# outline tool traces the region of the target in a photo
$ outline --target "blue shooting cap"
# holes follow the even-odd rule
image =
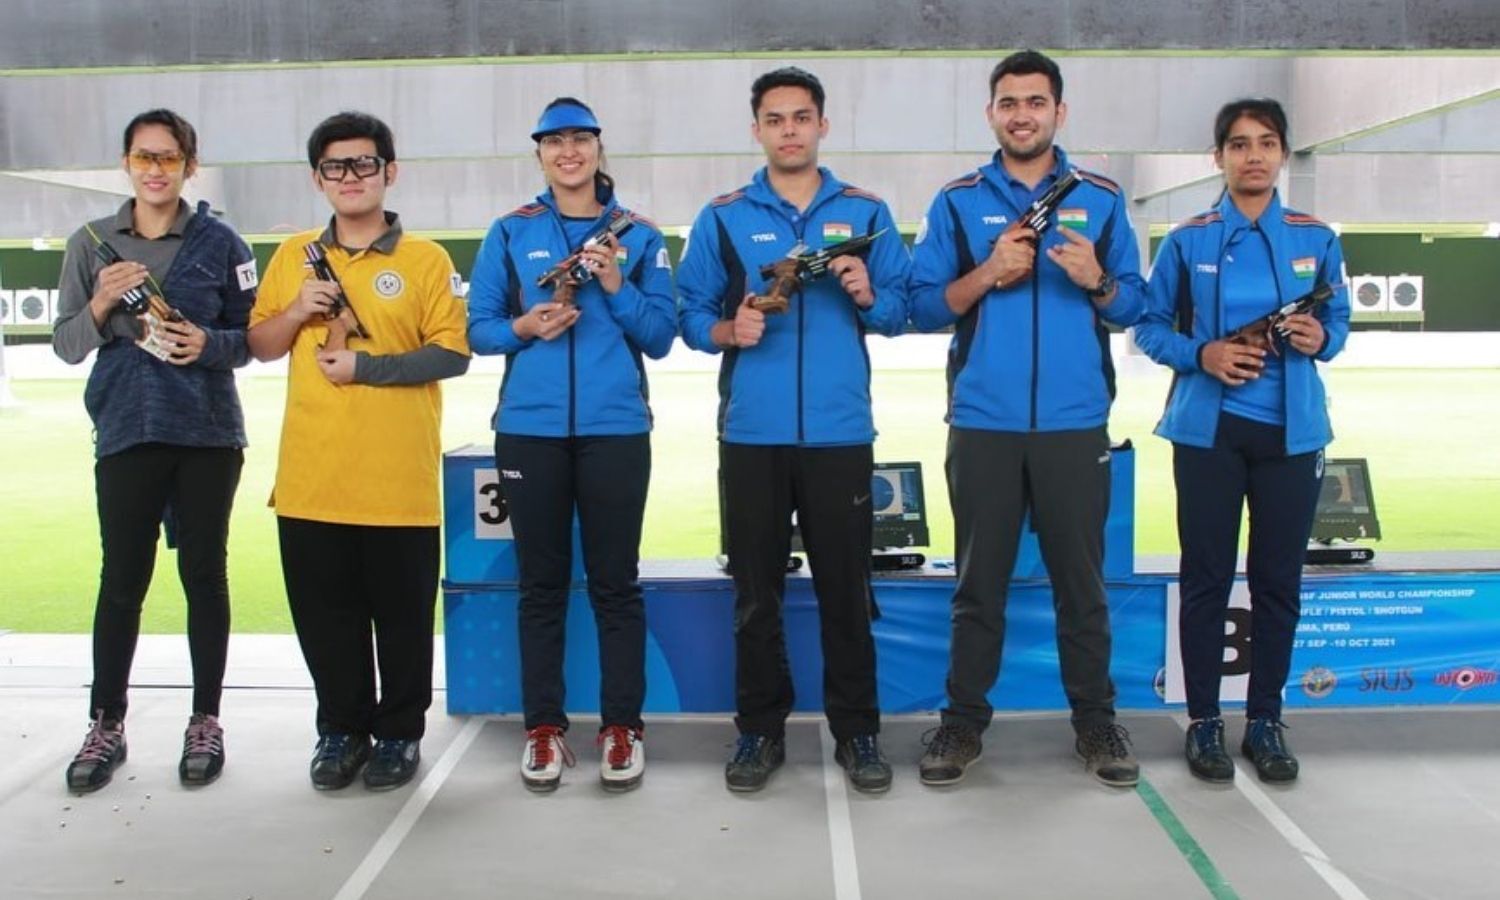
[[[570,129],[589,131],[596,135],[601,133],[600,125],[591,111],[577,104],[565,102],[548,108],[541,115],[530,137],[535,141],[546,135]]]

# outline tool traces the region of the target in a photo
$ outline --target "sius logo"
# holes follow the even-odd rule
[[[527,259],[531,260],[540,259],[550,259],[551,255],[549,251],[544,249],[530,251],[527,255]]]
[[[1195,272],[1206,274],[1217,274],[1218,268],[1216,264],[1204,263],[1198,263],[1195,267]]]
[[[1454,670],[1438,673],[1434,680],[1437,685],[1445,687],[1454,687],[1462,691],[1467,691],[1473,688],[1493,686],[1500,682],[1500,674],[1495,671],[1466,666]]]
[[[1004,225],[1008,223],[1008,218],[1003,215],[989,215],[981,217],[983,224],[990,225]]]
[[[1363,693],[1378,691],[1389,692],[1406,692],[1414,689],[1415,683],[1411,668],[1392,669],[1361,669],[1360,674],[1361,682],[1357,690]]]
[[[778,239],[775,233],[755,233],[751,235],[751,240],[756,243],[767,243],[774,242]]]

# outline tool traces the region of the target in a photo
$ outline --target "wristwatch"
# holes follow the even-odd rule
[[[1087,295],[1092,299],[1100,299],[1111,293],[1116,288],[1116,279],[1109,272],[1104,272],[1095,287],[1086,291]]]

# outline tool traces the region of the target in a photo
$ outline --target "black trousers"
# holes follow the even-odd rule
[[[1013,433],[950,428],[946,464],[950,500],[955,521],[957,583],[952,602],[952,637],[944,721],[984,731],[994,714],[987,697],[1000,672],[1008,586],[1016,560],[1024,515],[1029,508],[1052,587],[1060,668],[1077,733],[1114,721],[1115,688],[1110,677],[1111,633],[1102,571],[1103,535],[1110,494],[1109,440],[1105,428],[1073,431]]]
[[[735,616],[737,725],[741,733],[781,736],[795,698],[787,659],[782,613],[792,514],[795,510],[810,563],[819,612],[824,670],[824,704],[831,731],[838,740],[879,732],[879,721],[874,648],[871,626],[874,605],[871,584],[872,505],[870,501],[873,458],[871,445],[818,448],[720,443],[720,461],[723,480],[728,555],[736,592]]]
[[[1220,682],[1224,658],[1226,613],[1233,584],[1242,513],[1248,501],[1249,514],[1247,577],[1251,597],[1250,664],[1246,714],[1251,718],[1279,718],[1300,610],[1301,574],[1321,485],[1323,451],[1286,455],[1284,429],[1221,412],[1214,448],[1206,449],[1174,444],[1174,473],[1181,554],[1179,632],[1189,716],[1194,719],[1218,716]]]
[[[329,523],[277,517],[285,588],[299,642],[317,691],[317,733],[369,734],[379,739],[420,739],[425,732],[425,713],[432,700],[433,622],[439,571],[439,528],[435,526],[373,526]]]
[[[169,506],[178,552],[178,571],[187,603],[187,630],[193,673],[193,711],[218,715],[231,623],[226,567],[229,518],[244,459],[238,448],[205,448],[146,443],[100,459],[95,466],[96,493],[102,550],[102,564],[93,631],[94,680],[90,700],[90,715],[123,720],[127,709],[127,684],[138,639],[141,611],[153,573],[161,521]]]
[[[602,725],[642,726],[641,711],[645,694],[645,613],[638,573],[639,548],[651,466],[649,434],[554,439],[496,434],[496,460],[514,534],[519,571],[519,635],[525,728],[548,724],[566,728],[564,668],[565,632],[571,582],[573,517],[578,513],[588,592],[597,629],[600,665],[600,705]]]

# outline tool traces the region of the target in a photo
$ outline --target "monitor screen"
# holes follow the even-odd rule
[[[1323,477],[1311,536],[1316,541],[1380,539],[1380,532],[1366,459],[1325,459]]]

